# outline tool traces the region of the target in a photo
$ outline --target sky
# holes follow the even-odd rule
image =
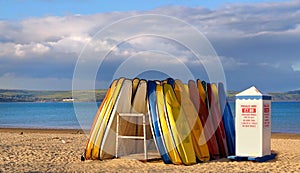
[[[226,77],[227,89],[240,91],[254,85],[263,91],[274,92],[300,89],[300,0],[284,1],[260,0],[248,1],[227,0],[223,1],[181,0],[172,1],[166,0],[142,1],[113,1],[71,0],[60,1],[56,0],[14,0],[8,1],[0,0],[0,88],[7,89],[52,90],[67,90],[72,89],[72,81],[76,65],[85,48],[90,46],[95,52],[100,54],[114,48],[102,63],[95,79],[97,88],[107,88],[115,73],[140,66],[157,67],[164,68],[185,70],[200,78],[207,79],[208,76],[205,71],[205,65],[214,62],[195,63],[195,55],[186,47],[175,40],[151,36],[135,37],[124,42],[124,35],[141,34],[141,30],[150,28],[148,32],[162,33],[181,39],[190,40],[191,45],[207,46],[200,43],[192,43],[194,37],[188,25],[202,33],[214,49],[220,60]],[[132,21],[116,30],[110,28],[118,21],[130,17],[139,16],[153,14],[173,17],[188,24],[175,27],[169,21],[164,19],[163,24],[157,25],[160,21],[150,20],[144,21],[142,17]],[[89,76],[89,70],[96,62],[97,54],[88,57],[82,62],[88,64],[85,71]],[[108,34],[100,38],[94,35],[106,29]],[[89,89],[83,85],[81,89]],[[82,83],[86,82],[82,78]],[[186,66],[189,70],[184,69]]]

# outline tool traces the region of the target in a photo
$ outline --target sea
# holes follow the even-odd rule
[[[35,102],[2,102],[0,105],[0,128],[34,128],[41,129],[39,128],[52,129],[84,129],[88,130],[90,129],[95,115],[100,104],[101,103],[83,102],[76,103],[68,102],[47,102],[43,103]],[[300,134],[300,102],[272,102],[271,117],[271,122],[272,132]],[[235,116],[235,102],[230,102],[231,110]]]

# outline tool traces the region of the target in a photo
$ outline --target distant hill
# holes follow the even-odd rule
[[[290,94],[300,94],[300,90],[296,90],[294,91],[290,91],[286,93]]]
[[[0,89],[0,102],[60,102],[64,100],[71,99],[73,99],[77,101],[90,101],[87,96],[90,96],[94,92],[91,90],[75,91],[73,92],[77,92],[78,98],[72,98],[72,91],[39,91],[33,90],[35,91],[29,90],[14,90]],[[96,99],[97,101],[101,101],[105,96],[106,92],[106,90],[97,90],[95,91]]]
[[[272,96],[273,96],[272,100],[277,101],[300,101],[300,90],[296,91],[291,91],[283,93],[268,93]]]
[[[61,102],[65,100],[72,99],[76,101],[86,102],[91,101],[93,101],[89,99],[94,92],[91,90],[74,91],[78,97],[76,98],[72,98],[72,91],[48,91],[16,90],[0,89],[0,102]],[[297,91],[291,91],[280,93],[267,93],[272,96],[272,100],[275,101],[300,101],[300,90],[295,90]],[[97,90],[95,91],[96,99],[97,101],[101,101],[105,96],[107,90]],[[228,91],[227,94],[229,101],[234,101],[235,99],[235,95],[239,92],[233,91]]]
[[[300,101],[300,90],[295,90],[297,91],[280,92],[273,92],[267,93],[272,96],[272,100],[275,101]],[[227,94],[228,98],[230,101],[234,101],[235,99],[235,95],[239,92],[233,91],[228,91]]]

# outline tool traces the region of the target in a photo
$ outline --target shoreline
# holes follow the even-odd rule
[[[88,132],[88,130],[79,129],[75,129],[51,128],[26,128],[8,127],[9,128],[4,127],[0,127],[0,133],[6,132],[7,133],[22,133],[20,132],[27,133],[42,133],[61,134],[84,134],[84,132]],[[271,134],[271,138],[274,139],[300,139],[300,133],[294,133],[276,132],[272,132]]]
[[[46,128],[13,128],[9,127],[9,128],[4,127],[0,127],[0,133],[22,133],[20,132],[27,133],[43,133],[58,134],[84,134],[84,131],[86,130],[78,129],[64,129]]]

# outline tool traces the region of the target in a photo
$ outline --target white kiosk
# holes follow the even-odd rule
[[[271,153],[271,149],[270,145],[271,139],[271,96],[263,94],[257,89],[253,86],[248,89],[236,95],[236,115],[235,119],[236,137],[236,156],[231,156],[227,158],[238,160],[243,160],[264,161],[269,160],[275,158],[276,155]]]

